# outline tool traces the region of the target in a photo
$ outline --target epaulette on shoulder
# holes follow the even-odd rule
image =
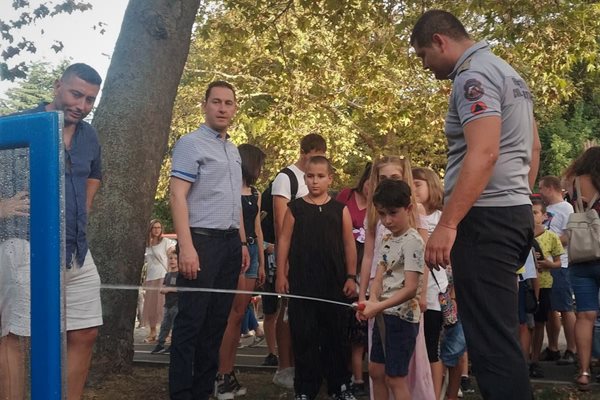
[[[461,73],[470,69],[471,59],[473,57],[469,57],[465,59],[465,60],[460,66],[457,71],[456,77],[457,75],[458,77]]]

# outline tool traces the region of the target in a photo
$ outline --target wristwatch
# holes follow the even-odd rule
[[[242,241],[241,244],[241,246],[246,246],[249,244],[245,241]]]
[[[346,279],[349,279],[356,280],[356,274],[347,274],[346,277]]]

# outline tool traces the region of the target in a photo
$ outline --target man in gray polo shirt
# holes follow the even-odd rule
[[[445,182],[445,204],[442,216],[427,244],[425,258],[429,266],[436,267],[452,264],[459,310],[474,371],[484,399],[531,399],[532,395],[528,379],[527,365],[521,353],[518,335],[516,270],[524,263],[533,239],[533,222],[529,194],[537,172],[539,160],[539,141],[534,119],[531,93],[520,75],[506,62],[492,54],[486,41],[477,43],[470,38],[461,22],[447,11],[431,10],[421,16],[413,28],[411,43],[426,69],[431,70],[437,79],[451,79],[453,84],[446,124],[449,151]]]
[[[227,130],[236,112],[236,101],[234,88],[228,82],[216,81],[208,86],[203,105],[205,123],[197,130],[179,139],[173,150],[170,190],[170,200],[175,229],[178,238],[179,266],[178,287],[228,289],[236,289],[239,274],[249,267],[249,258],[241,217],[241,193],[242,183],[241,160],[237,147],[228,139]],[[212,392],[218,365],[218,353],[233,299],[233,294],[224,294],[180,291],[178,301],[179,311],[173,327],[169,381],[170,398],[174,400],[207,400]]]

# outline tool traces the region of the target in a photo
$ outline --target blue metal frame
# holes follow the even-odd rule
[[[29,147],[30,177],[30,225],[31,269],[31,396],[32,400],[62,400],[62,384],[61,285],[61,273],[63,262],[63,230],[62,219],[64,207],[63,185],[64,173],[62,134],[62,115],[56,112],[0,117],[0,149]]]

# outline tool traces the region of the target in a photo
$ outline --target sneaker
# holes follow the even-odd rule
[[[538,362],[534,362],[530,364],[529,371],[529,376],[532,378],[544,378],[544,373],[541,367]]]
[[[163,345],[157,344],[153,350],[152,349],[151,354],[161,354],[165,349],[165,347]]]
[[[237,379],[233,370],[230,375],[230,381],[232,385],[235,397],[236,396],[243,396],[247,394],[247,388],[242,386]]]
[[[358,383],[354,382],[353,381],[350,385],[350,389],[355,396],[358,397],[364,397],[369,396],[368,386],[363,382]]]
[[[294,388],[294,367],[289,367],[291,368],[287,368],[280,370],[276,371],[273,378],[273,383],[278,386],[286,389],[293,390]]]
[[[216,396],[218,400],[230,400],[234,399],[235,394],[234,393],[234,388],[232,380],[230,374],[223,374],[222,376],[220,373],[217,377],[215,384],[216,384]]]
[[[560,351],[559,350],[553,351],[546,347],[546,348],[540,355],[539,361],[558,361],[561,357]]]
[[[269,353],[265,358],[262,364],[262,366],[277,366],[278,364],[278,359],[276,355],[272,353]]]
[[[557,365],[572,365],[576,363],[576,355],[571,351],[567,349],[564,353],[562,357],[558,360],[556,362]]]
[[[161,355],[162,354],[170,354],[171,348],[171,346],[170,346],[166,348],[162,351]]]
[[[471,383],[471,378],[467,376],[463,376],[461,377],[460,388],[463,393],[474,393],[475,391]]]
[[[357,400],[356,398],[348,386],[344,385],[342,385],[340,389],[340,392],[332,394],[330,397],[331,400]]]
[[[309,400],[309,397],[307,395],[303,394],[296,394],[294,398],[294,400]]]
[[[459,387],[457,395],[458,398],[463,398],[464,396],[464,395],[461,389],[459,388],[461,387]]]

